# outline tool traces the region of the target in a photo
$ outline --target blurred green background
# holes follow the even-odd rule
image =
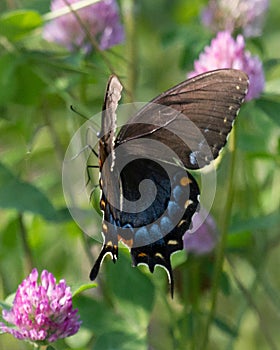
[[[43,40],[41,34],[44,16],[49,10],[50,0],[7,0],[0,3],[0,261],[0,296],[2,300],[15,291],[18,285],[29,273],[32,267],[50,270],[58,279],[63,278],[74,288],[88,282],[88,274],[101,246],[84,235],[68,213],[63,196],[61,174],[64,155],[71,137],[84,120],[70,109],[71,104],[88,118],[101,110],[105,86],[110,73],[110,66],[122,78],[125,88],[123,101],[148,101],[166,89],[185,79],[187,72],[193,69],[193,62],[215,34],[201,26],[199,14],[206,1],[161,0],[119,1],[122,18],[126,31],[126,42],[100,54],[95,52],[88,56],[68,52]],[[208,349],[278,349],[280,341],[280,277],[278,269],[280,265],[280,170],[280,56],[279,49],[280,27],[280,9],[278,0],[271,0],[262,36],[246,41],[246,47],[263,61],[266,78],[266,90],[261,98],[247,103],[242,108],[237,124],[237,143],[234,185],[234,198],[226,250],[226,257],[217,302],[217,310],[211,326]],[[187,256],[185,252],[172,256],[176,281],[175,300],[169,298],[166,273],[158,268],[152,276],[145,267],[132,268],[128,251],[121,249],[121,257],[115,265],[108,260],[103,265],[98,287],[80,295],[74,301],[80,312],[84,324],[77,335],[53,346],[57,349],[148,349],[152,350],[197,349],[204,331],[210,304],[210,293],[213,273],[214,255],[203,257]],[[218,183],[215,201],[211,212],[219,228],[223,220],[230,155],[226,148],[217,171]],[[27,25],[19,25],[16,31],[10,31],[6,21],[6,11],[29,10]],[[0,335],[0,349],[31,349],[32,345],[15,340],[9,335]],[[101,227],[101,218],[95,223],[98,231]]]

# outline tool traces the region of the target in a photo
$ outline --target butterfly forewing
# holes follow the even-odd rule
[[[206,73],[185,81],[158,96],[138,112],[134,117],[130,119],[126,126],[122,128],[120,133],[117,138],[117,142],[121,143],[133,138],[145,136],[153,139],[157,139],[162,142],[173,148],[187,168],[194,169],[201,168],[217,157],[221,149],[225,144],[235,118],[246,95],[248,88],[248,76],[243,72],[238,70],[228,69],[224,69]],[[179,112],[176,117],[176,113],[170,113],[166,106],[170,107],[174,110]],[[142,123],[140,128],[136,123]],[[168,128],[164,127],[168,124]],[[146,152],[144,148],[142,152]]]

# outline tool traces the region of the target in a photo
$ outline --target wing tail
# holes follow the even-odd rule
[[[90,280],[95,280],[98,274],[103,261],[103,260],[107,254],[110,254],[114,263],[115,263],[118,258],[118,246],[114,244],[114,246],[111,242],[109,243],[105,243],[94,265],[90,273]]]

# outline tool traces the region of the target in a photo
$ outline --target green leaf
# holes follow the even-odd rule
[[[61,208],[57,209],[56,213],[56,217],[52,218],[52,221],[61,222],[65,222],[72,221],[73,219],[70,213],[68,208],[66,207]]]
[[[224,295],[229,296],[231,291],[230,279],[229,278],[226,272],[222,271],[220,282],[221,291],[222,291]]]
[[[21,86],[17,90],[14,100],[17,104],[28,105],[34,105],[39,103],[42,95],[46,86],[42,79],[36,72],[32,66],[33,65],[32,60],[28,60],[22,64],[18,67],[16,72],[18,81],[18,86]]]
[[[34,11],[24,10],[18,10],[7,13],[3,14],[0,18],[0,35],[5,36],[8,40],[13,41],[21,39],[35,29],[41,26],[43,22],[41,17],[38,13]]]
[[[72,295],[74,296],[72,297],[75,297],[85,291],[89,289],[96,288],[97,286],[97,284],[95,283],[87,283],[89,284],[84,284],[79,287],[74,291]]]
[[[187,258],[187,255],[185,250],[180,250],[182,251],[179,251],[174,254],[172,254],[171,259],[171,261],[173,269],[174,269],[179,266],[186,262]]]
[[[147,343],[146,333],[154,303],[154,287],[149,278],[137,268],[132,268],[130,260],[124,252],[120,251],[118,262],[114,264],[107,259],[105,263],[108,276],[102,285],[107,296],[112,302],[112,307],[99,300],[98,302],[79,294],[75,300],[75,307],[78,307],[81,318],[83,322],[81,326],[90,329],[96,334],[97,340],[96,349],[110,349],[112,345],[116,349],[147,349]]]
[[[132,350],[130,349],[137,350],[146,350],[147,348],[147,343],[141,338],[135,334],[129,334],[126,332],[122,332],[118,331],[120,332],[111,332],[105,333],[97,339],[97,340],[95,344],[95,348],[99,350]]]
[[[155,288],[149,277],[138,267],[131,267],[131,260],[127,249],[119,249],[119,258],[116,264],[111,263],[113,262],[107,260],[106,269],[106,275],[107,275],[105,288],[114,302],[115,308],[117,312],[125,321],[125,329],[129,334],[133,333],[135,338],[139,340],[141,344],[148,341],[147,340],[146,328],[147,329],[153,308],[155,296]],[[124,348],[126,349],[126,344]]]
[[[270,118],[279,126],[280,126],[280,101],[278,101],[266,98],[262,98],[256,101],[256,105]]]
[[[278,58],[272,58],[265,60],[263,63],[264,71],[267,72],[270,70],[274,69],[275,67],[279,66],[280,62],[280,59]],[[267,90],[267,84],[270,82],[266,82],[266,92]]]
[[[113,264],[109,261],[106,265],[108,277],[109,275],[111,277],[106,280],[106,285],[118,302],[121,312],[128,314],[134,319],[138,311],[140,317],[144,316],[144,319],[140,320],[135,319],[132,321],[140,325],[141,320],[144,326],[149,314],[152,310],[154,302],[154,292],[155,294],[154,286],[149,277],[138,268],[140,267],[132,267],[130,257],[126,248],[119,248],[119,258],[116,264]]]
[[[92,337],[92,330],[87,329],[83,328],[80,328],[78,332],[70,337],[65,338],[64,341],[71,349],[80,350],[84,350],[89,349],[87,346],[87,344],[91,341]]]
[[[45,83],[35,69],[36,66],[32,59],[28,58],[23,55],[10,54],[6,54],[0,57],[0,105],[8,105],[9,102],[15,102],[16,104],[29,105],[38,104],[41,100],[41,98],[46,87]]]
[[[56,216],[56,212],[50,201],[48,199],[41,191],[34,186],[26,182],[22,181],[13,175],[4,165],[0,163],[0,207],[6,209],[12,209],[16,210],[21,213],[24,212],[30,212],[41,215],[48,220],[53,220]]]
[[[14,299],[15,299],[16,293],[17,292],[14,292],[10,294],[6,297],[5,302],[8,306],[9,304],[11,308],[12,307]]]
[[[269,227],[271,228],[280,225],[280,214],[279,212],[275,212],[270,214],[251,218],[247,220],[242,221],[238,220],[235,222],[233,224],[230,228],[230,232],[231,234],[238,233],[246,231],[250,231],[252,232],[257,231],[261,229],[266,229]]]
[[[230,249],[238,249],[247,247],[252,245],[253,241],[253,237],[251,232],[245,231],[241,231],[243,232],[230,233],[227,237],[227,248]]]
[[[189,22],[192,22],[194,17],[199,16],[203,2],[199,0],[200,1],[191,2],[191,3],[183,1],[179,1],[177,6],[174,6],[173,15],[178,22],[184,25]]]
[[[0,301],[0,307],[3,309],[10,310],[12,306],[12,305],[6,302]]]
[[[18,84],[17,78],[15,72],[17,65],[17,63],[13,55],[9,53],[4,55],[0,57],[0,106],[6,105],[8,103],[13,99],[16,93]]]
[[[89,297],[80,294],[75,300],[74,306],[78,308],[78,312],[81,317],[82,323],[82,327],[90,330],[98,336],[106,332],[111,332],[120,331],[126,327],[127,325],[125,321],[120,315],[116,314],[115,310],[111,308],[106,304],[100,300],[97,301]]]
[[[238,330],[235,326],[231,325],[226,321],[220,318],[216,317],[214,319],[214,323],[220,330],[229,335],[232,337],[236,338],[238,335]]]
[[[280,79],[278,79],[276,78],[266,82],[265,90],[266,94],[274,95],[279,95],[280,93]],[[276,97],[278,96],[274,96]]]

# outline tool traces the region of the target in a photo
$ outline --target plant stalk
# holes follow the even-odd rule
[[[215,316],[216,307],[220,283],[221,274],[223,269],[224,257],[226,246],[228,230],[230,222],[233,202],[234,194],[234,176],[236,157],[236,126],[232,131],[230,142],[230,153],[231,153],[228,176],[227,194],[224,212],[224,214],[221,225],[221,234],[219,243],[216,251],[216,255],[214,271],[211,293],[210,298],[211,302],[210,310],[208,316],[200,349],[203,350],[207,349],[207,347],[211,325],[213,320]]]

